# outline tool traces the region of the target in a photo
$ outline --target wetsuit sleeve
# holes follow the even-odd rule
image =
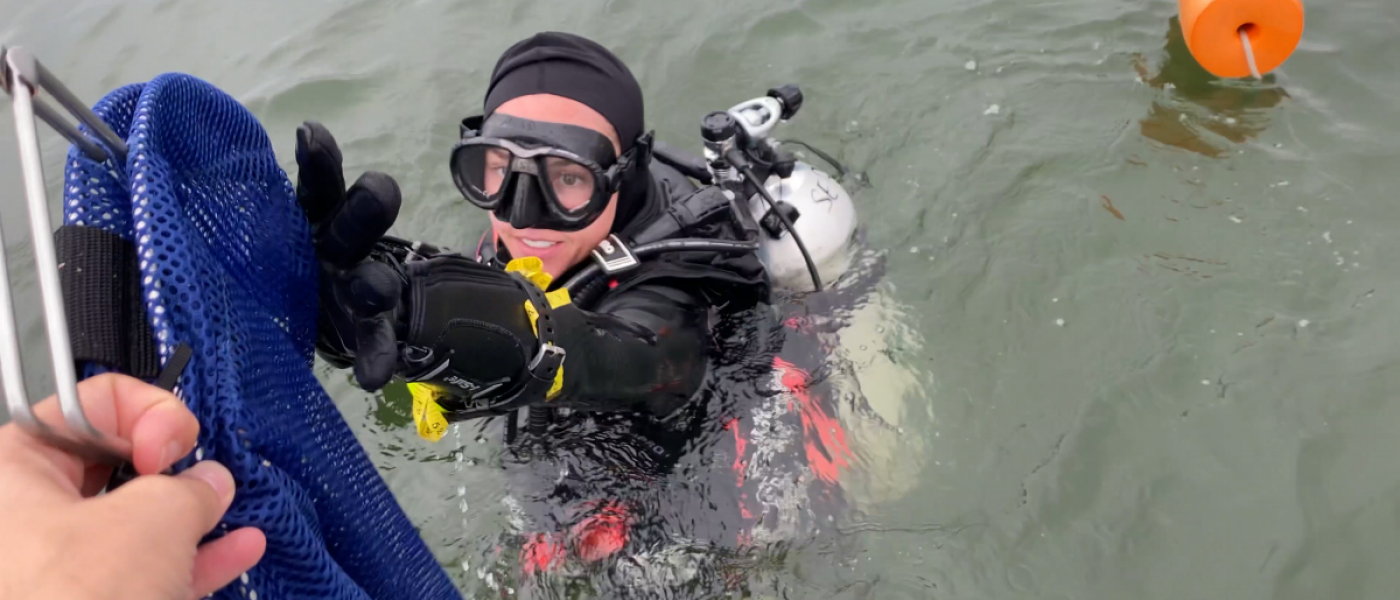
[[[707,365],[707,307],[700,299],[677,287],[658,285],[640,285],[606,298],[592,311],[582,311],[579,331],[571,332],[564,346],[568,354],[564,369],[564,386],[557,405],[589,410],[614,410],[644,407],[657,415],[668,414],[686,402],[698,389]]]

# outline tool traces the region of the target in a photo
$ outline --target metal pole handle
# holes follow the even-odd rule
[[[7,406],[13,420],[24,429],[54,445],[88,458],[119,464],[131,459],[130,443],[105,435],[90,423],[77,396],[76,366],[73,358],[52,230],[48,214],[48,202],[35,116],[41,118],[93,159],[101,162],[113,158],[123,165],[128,151],[121,139],[24,49],[0,47],[4,88],[12,97],[18,142],[33,246],[56,389],[67,431],[63,433],[38,419],[32,410],[23,379],[23,369],[2,231],[0,235],[0,319],[0,376],[3,380]],[[106,148],[85,137],[35,95],[45,90],[100,137]]]

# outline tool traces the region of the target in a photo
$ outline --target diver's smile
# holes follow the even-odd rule
[[[565,245],[565,240],[560,239],[556,233],[545,230],[536,229],[512,230],[506,237],[509,246],[517,246],[511,249],[513,254],[535,256],[541,258],[546,258],[562,249]]]

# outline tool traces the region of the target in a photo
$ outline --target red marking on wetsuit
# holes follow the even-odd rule
[[[732,467],[736,476],[736,486],[742,488],[745,483],[746,457],[747,440],[741,432],[739,418],[730,418],[723,427],[732,431],[734,435],[736,454]],[[753,521],[754,517],[749,508],[748,493],[741,491],[738,503],[742,518],[746,521]],[[751,533],[745,527],[737,535],[737,541],[740,547],[746,547],[751,544]]]
[[[806,331],[810,328],[806,317],[792,317],[784,321],[784,326],[790,329],[801,331]]]
[[[565,549],[557,534],[550,534],[538,533],[526,541],[521,551],[520,561],[523,565],[526,574],[550,571],[556,566],[562,565],[565,557]]]
[[[609,281],[608,285],[610,290],[611,289],[615,289],[619,284],[618,280],[614,279]]]
[[[572,528],[571,533],[577,552],[581,559],[587,562],[593,562],[604,559],[622,549],[630,537],[630,525],[629,512],[625,505],[615,502],[608,502],[597,512],[587,517]]]
[[[801,405],[801,417],[804,429],[804,443],[809,466],[820,479],[828,483],[835,483],[841,466],[849,466],[846,456],[854,457],[846,442],[844,428],[821,407],[811,396],[808,389],[809,373],[775,356],[774,366],[781,374],[781,383],[796,397]]]
[[[724,427],[733,431],[735,440],[736,456],[732,467],[736,473],[737,481],[736,486],[741,488],[744,484],[744,476],[746,465],[744,458],[746,450],[747,441],[742,435],[738,426],[738,418],[731,418]],[[747,514],[747,508],[743,511]],[[746,518],[750,515],[745,514]]]

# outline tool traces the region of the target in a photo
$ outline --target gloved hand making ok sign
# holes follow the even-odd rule
[[[371,252],[396,220],[402,201],[396,180],[383,173],[372,171],[364,173],[347,191],[342,168],[342,156],[334,137],[320,123],[306,122],[296,131],[297,197],[312,227],[312,238],[321,267],[321,308],[317,344],[318,352],[332,364],[343,369],[353,363],[355,380],[363,389],[376,390],[386,385],[394,374],[397,352],[395,330],[405,278],[392,262],[369,259]]]
[[[332,135],[320,123],[306,122],[297,130],[298,198],[311,226],[313,243],[322,266],[317,348],[322,357],[340,369],[353,365],[355,380],[361,388],[372,391],[384,387],[396,373],[408,380],[434,384],[465,400],[463,408],[540,401],[563,385],[559,372],[564,354],[555,339],[578,332],[581,318],[577,309],[557,310],[567,302],[567,295],[552,294],[547,298],[540,288],[549,285],[530,272],[530,259],[512,262],[513,275],[456,253],[429,251],[385,235],[397,217],[401,203],[399,187],[388,174],[366,171],[346,190],[341,153]]]

